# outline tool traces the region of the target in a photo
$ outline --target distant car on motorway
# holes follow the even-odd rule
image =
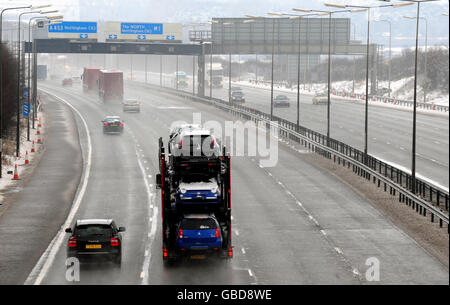
[[[244,94],[242,91],[232,91],[231,94],[231,102],[234,103],[245,103],[245,99]]]
[[[193,259],[202,259],[206,258],[206,254],[217,253],[219,256],[222,245],[222,234],[221,229],[217,220],[213,214],[188,214],[182,219],[178,227],[177,245],[180,250],[182,255],[186,255]]]
[[[74,257],[82,261],[92,259],[98,259],[111,260],[117,265],[121,265],[122,255],[122,238],[121,233],[125,231],[125,227],[117,227],[113,219],[84,219],[82,220],[77,220],[73,228],[66,228],[65,232],[71,234],[68,241],[67,252],[67,257]]]
[[[108,116],[100,122],[104,123],[103,124],[103,133],[122,133],[123,131],[124,126],[123,122],[120,118],[119,116]]]
[[[72,86],[73,82],[72,78],[64,78],[62,81],[62,86]]]
[[[327,104],[328,102],[328,96],[326,92],[321,92],[323,93],[316,93],[312,100],[314,105],[323,104]]]
[[[206,176],[199,174],[192,174],[188,176],[183,177],[178,186],[176,197],[176,203],[179,204],[193,205],[198,204],[219,204],[221,197],[219,186],[215,178],[210,178]]]
[[[273,106],[276,107],[290,107],[290,105],[289,98],[285,95],[278,95],[274,98],[273,102]]]
[[[138,100],[132,99],[128,99],[123,102],[123,112],[140,112],[140,103]]]

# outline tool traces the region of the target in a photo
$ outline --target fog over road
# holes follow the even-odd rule
[[[234,258],[230,260],[187,261],[173,266],[164,266],[162,259],[160,196],[154,185],[157,166],[158,139],[161,135],[166,140],[172,122],[180,120],[192,122],[193,112],[201,113],[202,121],[214,120],[222,123],[233,118],[214,108],[155,92],[141,84],[127,83],[125,96],[142,98],[141,113],[123,113],[120,103],[100,103],[96,95],[83,94],[80,86],[76,84],[71,88],[62,88],[59,83],[41,82],[39,87],[70,103],[86,120],[92,146],[92,159],[86,191],[74,219],[85,218],[114,218],[117,224],[125,227],[122,265],[120,269],[109,264],[81,266],[81,284],[105,283],[140,284],[365,284],[366,260],[374,257],[381,262],[381,284],[448,284],[448,269],[389,221],[364,198],[346,184],[306,161],[302,154],[280,144],[277,166],[269,168],[260,168],[257,157],[232,157],[232,201]],[[65,280],[65,268],[67,236],[55,256],[53,262],[43,276],[42,284],[71,284]],[[121,135],[103,135],[101,121],[105,115],[119,114],[125,120],[125,132]],[[336,103],[335,110],[343,108],[341,119],[348,122],[346,128],[356,129],[360,122],[348,113],[344,115],[347,106]],[[259,91],[243,89],[257,101]],[[399,136],[383,130],[394,138],[392,143],[401,144]],[[86,136],[85,131],[80,131],[81,138]],[[78,120],[78,129],[84,128]],[[400,120],[400,126],[407,125]]]

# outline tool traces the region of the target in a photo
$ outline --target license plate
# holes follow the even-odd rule
[[[86,245],[86,249],[101,249],[102,247],[102,245],[100,244],[89,244],[91,245]]]
[[[205,259],[206,257],[206,255],[191,255],[190,258],[193,259]]]
[[[119,125],[115,124],[110,124],[111,127],[117,127]]]

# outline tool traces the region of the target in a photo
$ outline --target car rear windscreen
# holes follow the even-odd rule
[[[209,218],[199,219],[191,218],[193,219],[186,219],[182,222],[181,229],[186,230],[203,230],[216,229],[217,227],[216,223],[213,219]]]
[[[113,231],[110,225],[92,224],[88,225],[82,225],[78,226],[75,230],[74,235],[81,237],[99,236],[103,236],[108,237],[112,236]]]

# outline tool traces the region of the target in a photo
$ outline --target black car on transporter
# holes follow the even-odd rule
[[[119,116],[108,116],[100,122],[104,123],[103,124],[103,133],[122,133],[123,131],[124,126],[123,122],[120,118]]]
[[[67,233],[72,233],[68,241],[67,257],[75,257],[81,261],[86,261],[90,259],[102,259],[111,260],[117,265],[121,265],[122,251],[122,239],[121,232],[125,232],[125,227],[117,227],[115,223],[112,219],[86,219],[82,220],[77,220],[73,228],[68,228],[64,231]]]

